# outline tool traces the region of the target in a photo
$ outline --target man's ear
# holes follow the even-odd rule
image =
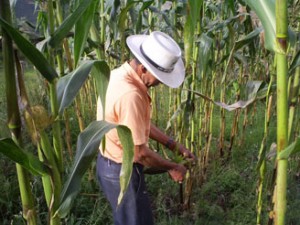
[[[141,66],[142,72],[145,73],[147,72],[147,70],[142,64]]]

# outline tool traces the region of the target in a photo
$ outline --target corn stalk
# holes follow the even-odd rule
[[[3,59],[4,71],[5,75],[7,104],[7,116],[8,114],[7,122],[11,132],[13,139],[17,145],[22,145],[21,134],[21,120],[19,111],[17,89],[17,83],[15,73],[13,46],[12,41],[10,37],[3,28],[2,31],[2,37]],[[34,202],[34,197],[31,190],[30,177],[28,173],[20,164],[16,164],[17,175],[18,179],[21,198],[23,209],[23,216],[26,220],[28,225],[37,225],[37,216],[35,207]],[[0,1],[0,14],[2,18],[11,23],[11,14],[10,3],[8,0]]]
[[[288,70],[287,51],[288,39],[287,41],[288,30],[287,7],[287,1],[276,0],[276,42],[278,48],[276,52],[277,70],[277,149],[278,155],[287,146],[288,142],[288,111],[287,90]],[[274,219],[275,225],[285,225],[286,204],[287,184],[287,168],[288,164],[287,159],[277,159],[277,169],[276,184],[274,196]]]
[[[265,176],[266,172],[266,157],[267,141],[269,130],[269,126],[271,115],[272,104],[273,96],[271,92],[271,88],[273,84],[274,76],[271,76],[271,79],[269,83],[268,90],[266,98],[266,109],[265,114],[264,133],[263,140],[262,140],[260,148],[259,155],[258,159],[259,159],[258,165],[257,167],[259,171],[258,189],[257,206],[257,224],[261,224],[261,217],[263,202],[263,197],[266,178]]]

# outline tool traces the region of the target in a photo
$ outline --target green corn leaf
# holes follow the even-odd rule
[[[224,33],[223,38],[224,40],[225,36],[228,36],[228,28],[227,28],[229,24],[233,23],[237,20],[238,20],[241,15],[244,15],[242,14],[238,14],[240,15],[233,16],[223,21],[223,20],[221,21],[217,20],[211,24],[210,24],[209,28],[210,27],[207,32],[207,34],[209,34],[214,31],[223,30]]]
[[[236,42],[235,46],[235,50],[237,50],[243,47],[251,42],[256,39],[261,32],[262,30],[262,28],[257,28],[250,33],[241,39]]]
[[[66,216],[71,208],[76,196],[80,190],[80,186],[81,180],[84,174],[90,166],[91,162],[95,159],[95,157],[99,150],[99,146],[102,139],[107,132],[115,127],[117,129],[120,139],[122,145],[124,150],[124,162],[122,165],[120,176],[120,180],[121,190],[120,192],[121,198],[127,189],[127,185],[129,181],[131,176],[133,157],[133,149],[134,149],[131,132],[126,126],[112,124],[105,121],[93,121],[79,136],[77,142],[76,157],[75,155],[74,163],[69,176],[65,184],[61,195],[60,206],[55,214],[62,218]]]
[[[112,8],[110,14],[110,18],[113,22],[118,16],[117,15],[117,13],[121,5],[121,1],[119,0],[113,0],[113,3]]]
[[[42,176],[49,175],[49,168],[44,164],[36,157],[30,153],[23,150],[10,138],[5,138],[0,140],[0,152],[16,163],[20,164],[21,166],[25,168],[34,175],[38,175]]]
[[[71,30],[77,21],[81,18],[84,13],[89,7],[93,0],[84,0],[86,1],[82,1],[81,3],[72,14],[69,15],[58,28],[53,34],[49,41],[49,45],[54,48],[58,46],[61,42],[67,35]]]
[[[289,74],[290,74],[292,73],[295,68],[296,70],[296,67],[300,66],[300,52],[299,50],[292,62],[289,69]]]
[[[276,49],[276,30],[275,9],[275,1],[273,0],[244,0],[257,15],[261,21],[265,32],[265,48],[271,51],[275,51]]]
[[[125,24],[127,20],[127,14],[132,7],[133,7],[135,3],[138,3],[138,1],[131,1],[133,2],[128,2],[125,8],[121,9],[121,12],[119,18],[118,25],[119,31],[120,31],[122,35],[125,35],[121,32],[124,32],[126,26],[125,25]]]
[[[275,7],[275,0],[245,0],[246,4],[248,4],[252,10],[256,13],[262,23],[265,33],[265,48],[271,51],[276,52],[282,52],[282,51],[280,46],[276,44],[276,28]],[[295,32],[294,32],[290,29],[288,29],[288,35],[289,43],[293,46],[296,42],[295,38],[296,38]]]
[[[134,22],[136,30],[136,32],[137,34],[141,32],[143,25],[142,27],[143,14],[144,10],[148,9],[151,5],[152,3],[153,5],[153,0],[149,1],[147,1],[143,2],[143,4],[141,8],[138,13],[138,16],[136,22]]]
[[[188,14],[186,20],[186,22],[184,26],[184,46],[186,65],[188,66],[190,62],[192,55],[193,46],[195,29],[196,29],[196,25],[199,19],[200,10],[202,5],[202,0],[195,1],[193,0],[189,0],[188,2],[188,6],[187,10]]]
[[[87,39],[89,32],[94,16],[95,11],[99,3],[99,0],[96,0],[92,2],[79,19],[75,25],[74,44],[74,55],[75,67],[77,67],[77,64],[83,51],[86,44]],[[84,2],[86,1],[82,1],[80,2]]]
[[[50,82],[52,82],[58,76],[55,69],[53,68],[41,52],[32,44],[25,38],[21,35],[21,33],[10,25],[4,20],[0,17],[0,24],[2,27],[8,34],[17,46],[19,49],[24,55],[36,68],[41,74],[44,77]]]
[[[85,82],[91,70],[94,65],[97,65],[98,70],[101,71],[97,77],[97,78],[101,80],[103,78],[107,79],[109,75],[109,71],[108,66],[104,61],[86,61],[74,71],[71,73],[59,79],[57,85],[57,96],[59,107],[59,114],[63,113],[63,110],[70,105],[76,96],[82,86]]]
[[[300,152],[300,135],[296,140],[287,147],[281,151],[280,152],[278,156],[279,159],[287,159],[291,156],[298,152]]]
[[[128,185],[129,184],[132,172],[132,168],[134,156],[133,145],[134,147],[133,141],[131,137],[131,133],[129,129],[127,127],[123,126],[119,126],[118,128],[117,126],[118,135],[122,144],[123,150],[124,148],[123,155],[123,161],[121,170],[120,175],[120,186],[121,188],[120,193],[118,197],[118,204],[120,204],[127,189]]]
[[[199,19],[200,14],[200,10],[202,6],[203,0],[196,0],[198,1],[192,0],[187,1],[189,2],[190,8],[191,17],[193,22],[193,26],[195,26],[197,22],[200,18]]]
[[[200,74],[205,74],[207,68],[210,55],[210,54],[212,50],[213,39],[206,35],[207,34],[202,34],[199,40],[199,66]]]
[[[186,19],[186,21],[184,27],[184,55],[185,61],[186,66],[188,66],[191,60],[192,53],[193,47],[193,43],[194,29],[191,16],[189,14]]]
[[[110,69],[105,61],[97,61],[99,62],[95,63],[92,71],[92,75],[96,83],[97,94],[100,98],[102,103],[103,111],[104,113],[105,107],[106,92],[110,76]]]

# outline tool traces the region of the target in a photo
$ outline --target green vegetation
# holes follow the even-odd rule
[[[299,80],[300,72],[299,33],[299,1],[248,0],[242,1],[144,1],[106,1],[102,0],[74,1],[49,1],[37,2],[39,9],[37,24],[31,25],[10,17],[9,0],[4,0],[0,2],[2,52],[0,70],[0,152],[0,181],[2,188],[0,195],[0,214],[3,224],[52,224],[111,224],[111,210],[98,188],[94,172],[95,157],[100,139],[112,126],[104,121],[95,122],[97,96],[104,100],[109,71],[131,56],[124,42],[127,35],[159,30],[169,33],[181,45],[186,67],[186,79],[183,86],[175,90],[160,86],[151,91],[153,102],[153,121],[177,140],[183,143],[194,152],[198,159],[195,165],[191,165],[183,186],[173,183],[166,174],[146,175],[155,218],[158,225],[169,224],[229,225],[246,224],[299,224],[300,185],[299,174]],[[132,154],[128,132],[123,139],[128,142],[128,162],[124,166],[125,175],[122,191],[126,191],[126,181],[130,174]],[[172,156],[164,147],[151,142],[150,144],[164,156],[177,161],[182,159]],[[15,164],[9,158],[20,163],[16,173]],[[23,162],[19,162],[16,156],[24,156]],[[118,126],[121,133],[127,128]],[[92,134],[97,134],[97,138],[91,140]],[[31,207],[24,201],[29,200]],[[82,157],[75,156],[82,152]]]
[[[257,157],[263,132],[261,125],[265,122],[263,116],[264,101],[257,101],[255,108],[249,108],[249,113],[256,109],[255,115],[251,119],[244,134],[240,123],[239,134],[235,146],[232,151],[232,157],[228,162],[224,163],[220,160],[217,145],[218,131],[214,132],[211,154],[210,166],[205,183],[194,186],[191,198],[191,208],[184,212],[180,203],[180,187],[169,179],[167,174],[155,175],[147,175],[146,178],[157,224],[206,224],[211,225],[216,224],[254,224],[256,220],[256,192],[258,175],[256,171]],[[64,220],[64,224],[96,224],[111,224],[111,212],[108,204],[99,190],[93,173],[85,176],[82,182],[82,189],[72,208],[69,216]],[[25,224],[20,213],[21,207],[18,196],[18,186],[14,169],[14,164],[5,157],[0,155],[1,165],[1,182],[5,191],[1,192],[0,205],[3,224],[9,224],[14,220],[13,224]],[[297,163],[291,161],[289,174],[288,215],[287,224],[296,224],[300,217],[296,211],[299,204],[299,179],[293,171],[297,171]],[[35,75],[31,67],[26,73],[26,84],[32,87],[32,97],[38,97],[35,91],[41,84],[38,80],[32,79]],[[276,121],[273,115],[270,124],[269,145],[276,140]],[[47,216],[45,204],[45,200],[41,197],[38,202],[41,220],[46,220]],[[36,177],[33,181],[33,191],[36,196],[41,196],[42,182]],[[163,107],[168,98],[160,98],[159,112],[163,115],[167,115],[167,108]],[[74,141],[79,132],[78,123],[74,121],[72,132]],[[274,158],[267,161],[269,172],[266,177],[271,178]],[[158,124],[162,127],[167,127],[167,116],[159,118]],[[168,91],[166,87],[160,86],[158,90],[158,96],[164,96],[163,93]],[[218,110],[215,117],[214,130],[218,129]],[[66,160],[66,169],[71,167],[71,160]],[[264,223],[267,219],[267,210],[263,210]],[[232,121],[233,113],[228,115],[228,121]],[[93,118],[85,117],[86,123]],[[5,95],[1,92],[1,102]],[[43,103],[42,98],[35,103]],[[243,143],[240,137],[245,136]],[[160,146],[160,153],[164,148]],[[76,116],[74,111],[71,117]],[[2,122],[6,117],[1,117]]]

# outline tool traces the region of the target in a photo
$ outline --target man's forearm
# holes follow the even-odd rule
[[[176,146],[176,142],[163,132],[158,128],[155,125],[151,124],[150,134],[150,138],[156,141],[157,141],[162,144],[169,148],[170,150],[174,150],[174,149]]]
[[[178,152],[186,158],[190,158],[190,159],[194,160],[196,159],[194,155],[187,149],[182,145],[179,143],[178,143],[171,138],[160,130],[160,129],[155,126],[156,125],[151,124],[150,133],[150,138],[156,141],[157,141],[165,146],[170,150]]]
[[[169,170],[174,169],[177,165],[177,164],[162,158],[159,154],[151,150],[144,144],[144,145],[135,146],[135,162],[137,162],[143,165],[148,167],[152,167],[160,169]]]

